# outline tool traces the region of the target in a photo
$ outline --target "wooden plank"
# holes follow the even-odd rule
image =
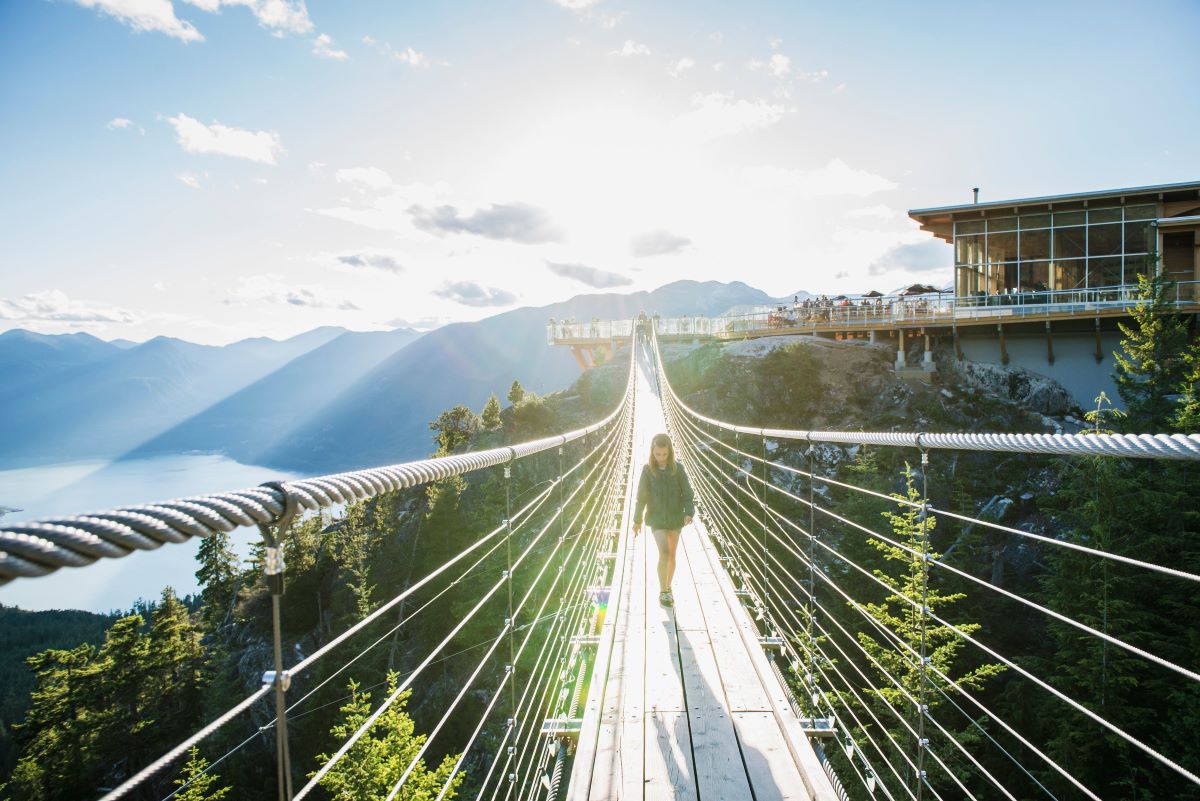
[[[657,548],[652,538],[647,538],[645,544],[647,554],[645,578],[646,592],[646,710],[685,711],[683,683],[680,673],[679,652],[672,608],[661,605],[658,601]]]
[[[687,540],[696,538],[699,534],[693,529],[688,529],[681,536],[681,543],[677,551],[677,567],[672,589],[674,600],[674,616],[676,629],[680,631],[705,630],[705,623],[699,602],[698,587],[692,571],[688,555],[688,548],[684,546]]]
[[[644,715],[645,661],[645,563],[646,559],[645,536],[634,538],[634,561],[630,576],[632,583],[626,636],[619,739],[618,746],[618,775],[616,784],[620,789],[618,797],[622,799],[641,799],[644,774],[644,755],[646,736]]]
[[[784,736],[772,712],[733,712],[733,720],[750,784],[756,801],[809,801],[810,797],[798,768],[787,747]]]
[[[618,747],[623,680],[625,669],[625,643],[630,613],[632,586],[631,574],[634,551],[631,541],[631,533],[627,529],[619,552],[622,556],[614,573],[615,586],[619,586],[618,604],[614,614],[610,603],[613,625],[611,652],[606,658],[604,651],[607,642],[603,639],[585,713],[585,727],[572,767],[568,801],[599,801],[613,797],[619,771]],[[593,718],[598,716],[599,722],[593,746],[587,733]],[[606,659],[607,671],[600,671],[601,659]],[[611,621],[605,620],[606,630]],[[594,759],[588,756],[594,750]]]
[[[685,711],[657,711],[646,713],[645,781],[642,790],[646,801],[698,801],[693,768],[688,716]],[[644,797],[624,795],[622,799]]]
[[[711,643],[703,632],[681,632],[679,645],[686,693],[697,788],[701,797],[707,799],[749,800],[753,797],[742,762],[731,714],[728,709]]]
[[[780,684],[757,640],[757,629],[736,597],[729,576],[718,569],[719,562],[716,550],[706,533],[700,540],[704,557],[716,576],[728,610],[736,622],[734,628],[743,645],[739,653],[750,662],[752,672],[767,703],[782,745],[796,770],[805,793],[802,797],[822,801],[835,801],[836,793],[804,734]],[[723,660],[731,653],[739,651],[733,642],[719,643],[714,639],[719,668],[728,694],[730,675]],[[749,769],[750,752],[743,750],[743,756]],[[700,556],[693,556],[693,561],[699,561]],[[738,710],[734,706],[736,723]]]

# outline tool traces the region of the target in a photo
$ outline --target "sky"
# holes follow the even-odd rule
[[[141,341],[161,334],[218,345],[252,336],[288,337],[324,324],[359,330],[435,326],[592,292],[644,290],[679,279],[743,281],[771,293],[887,291],[913,282],[949,283],[950,247],[916,230],[907,209],[969,202],[977,185],[983,201],[1200,179],[1199,4],[1193,0],[967,3],[560,0],[443,0],[433,3],[354,0],[15,0],[0,7],[0,327]]]

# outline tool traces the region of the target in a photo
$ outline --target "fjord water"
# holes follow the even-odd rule
[[[5,519],[12,522],[101,511],[105,509],[200,494],[246,488],[267,481],[298,477],[272,468],[242,464],[220,455],[169,455],[114,461],[85,461],[0,471],[0,507],[21,510],[6,513]],[[195,556],[199,540],[178,544],[167,544],[155,551],[135,552],[121,559],[103,560],[83,568],[65,568],[49,576],[35,579],[20,579],[0,588],[0,603],[32,610],[57,609],[81,609],[98,612],[129,608],[137,598],[154,599],[169,584],[180,595],[197,592]],[[255,529],[244,528],[231,534],[239,551],[244,554],[259,535]]]

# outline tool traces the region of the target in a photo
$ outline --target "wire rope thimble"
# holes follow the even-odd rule
[[[298,497],[286,482],[270,481],[259,486],[281,494],[284,500],[284,508],[275,521],[258,523],[258,528],[263,538],[265,546],[263,569],[265,579],[271,594],[277,596],[283,594],[284,557],[282,547],[282,540],[285,533],[289,531],[299,509]]]

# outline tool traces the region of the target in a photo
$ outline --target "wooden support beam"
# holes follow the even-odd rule
[[[1045,323],[1047,354],[1048,364],[1053,365],[1055,361],[1053,346],[1053,340],[1051,323],[1048,319]]]
[[[1101,363],[1103,360],[1103,355],[1101,339],[1101,321],[1099,315],[1095,319],[1095,359],[1097,363]]]
[[[1002,364],[1007,365],[1009,362],[1009,356],[1007,351],[1005,335],[1002,324],[998,323],[997,326]]]

